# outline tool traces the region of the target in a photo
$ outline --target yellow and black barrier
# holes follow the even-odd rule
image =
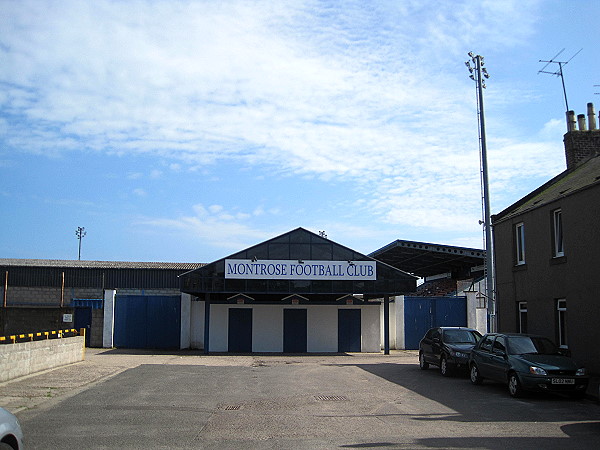
[[[80,330],[74,329],[54,330],[34,333],[18,334],[6,336],[0,336],[0,344],[13,344],[23,342],[27,342],[51,339],[57,339],[76,336],[85,336],[85,328],[81,328]]]

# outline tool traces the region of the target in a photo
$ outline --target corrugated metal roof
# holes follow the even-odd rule
[[[205,265],[205,263],[184,263],[162,262],[141,262],[119,261],[90,261],[68,260],[32,259],[22,259],[0,258],[0,266],[13,267],[52,267],[56,268],[109,269],[159,269],[182,270],[186,271],[196,269]]]
[[[486,252],[485,250],[421,242],[401,240],[397,240],[373,252],[369,256],[405,271],[422,277],[426,277],[448,272],[469,275],[473,275],[472,269],[484,264]]]
[[[498,214],[493,216],[494,222],[499,222],[537,208],[573,194],[577,192],[595,185],[600,184],[600,156],[589,160],[574,169],[566,170]]]

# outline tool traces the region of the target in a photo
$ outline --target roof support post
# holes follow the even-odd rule
[[[205,304],[204,327],[204,354],[207,355],[209,354],[209,347],[210,325],[210,293],[205,293]]]
[[[389,315],[390,317],[389,310],[389,294],[385,294],[384,299],[384,354],[389,356],[390,352],[390,324]]]

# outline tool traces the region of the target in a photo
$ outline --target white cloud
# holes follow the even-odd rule
[[[423,2],[417,0],[365,6],[362,2],[324,5],[320,2],[107,2],[4,2],[0,78],[9,88],[0,98],[2,112],[19,116],[3,120],[7,147],[35,153],[58,154],[87,148],[119,155],[144,155],[160,158],[171,171],[194,170],[198,173],[218,162],[245,165],[256,172],[255,180],[300,175],[330,183],[338,179],[353,180],[361,212],[385,223],[454,230],[476,230],[471,221],[480,214],[479,168],[474,98],[462,63],[470,46],[483,34],[490,50],[519,45],[531,35],[539,2],[503,1]],[[556,124],[550,123],[526,144],[504,132],[490,141],[490,166],[494,171],[494,187],[499,193],[531,175],[541,177],[557,169],[555,160],[543,156],[556,150],[547,140]],[[194,205],[193,216],[146,221],[156,226],[173,226],[226,246],[263,235],[245,221],[283,211],[266,201],[251,212],[227,211],[223,205]],[[220,177],[210,170],[202,175],[211,181]],[[152,180],[163,176],[161,169],[150,172]],[[140,179],[144,174],[132,171],[127,178]],[[141,196],[147,193],[140,187],[133,192]],[[518,87],[509,92],[518,97]]]

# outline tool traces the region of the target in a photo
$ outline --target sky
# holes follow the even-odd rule
[[[77,226],[86,228],[81,244],[81,260],[192,262],[211,262],[301,226],[326,237],[366,255],[398,239],[483,249],[482,205],[476,88],[465,65],[470,51],[483,56],[490,77],[483,93],[492,213],[498,213],[566,168],[562,138],[566,131],[565,102],[560,77],[539,72],[546,65],[539,60],[569,61],[563,68],[569,109],[585,114],[587,102],[600,102],[600,59],[598,55],[600,2],[596,0],[509,0],[269,1],[164,1],[0,0],[0,258],[78,259]],[[544,70],[557,71],[558,64],[550,63]]]

